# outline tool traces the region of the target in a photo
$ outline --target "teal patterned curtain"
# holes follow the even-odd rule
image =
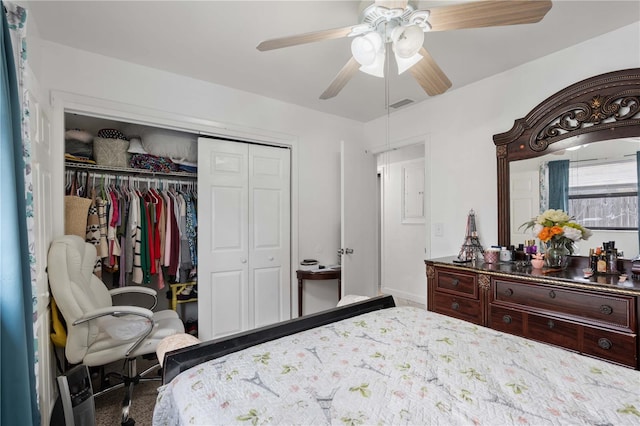
[[[7,7],[0,1],[2,13],[0,36],[0,141],[0,224],[2,231],[0,242],[0,425],[40,425],[36,386],[33,320],[31,264],[27,216],[28,212],[25,179],[25,155],[21,123],[23,118],[20,97],[19,75],[16,68],[7,14],[23,13],[24,9],[11,6]]]
[[[569,200],[568,196],[569,188],[569,160],[561,160],[557,161],[552,161],[548,163],[549,183],[549,209],[562,210],[568,213],[568,208]]]

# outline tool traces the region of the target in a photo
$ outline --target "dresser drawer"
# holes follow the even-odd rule
[[[464,320],[477,324],[482,325],[482,313],[479,301],[463,297],[443,293],[435,292],[435,298],[434,311],[438,313]]]
[[[558,320],[543,316],[529,314],[525,312],[493,305],[491,306],[490,327],[497,330],[513,334],[576,351],[580,351],[579,335],[581,326],[573,323]]]
[[[580,351],[579,336],[581,326],[577,324],[563,321],[543,316],[529,314],[527,316],[525,336],[532,339],[573,350]]]
[[[494,285],[493,300],[501,302],[521,306],[525,306],[529,309],[555,312],[593,323],[599,323],[620,328],[629,331],[636,331],[633,297],[605,295],[565,289],[553,288],[542,285],[520,283],[503,280],[495,280]]]
[[[438,270],[435,277],[436,283],[436,291],[448,293],[466,297],[471,297],[478,300],[478,292],[477,279],[475,274],[466,274],[458,271],[442,270]]]
[[[524,332],[523,321],[524,316],[523,312],[516,310],[500,307],[492,306],[490,307],[489,322],[489,327],[496,330],[505,332],[516,335],[523,336]]]
[[[585,327],[584,332],[582,353],[594,356],[622,364],[635,368],[637,368],[637,336],[589,327]]]

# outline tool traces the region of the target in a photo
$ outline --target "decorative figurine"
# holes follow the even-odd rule
[[[477,259],[484,254],[484,250],[480,242],[477,231],[475,219],[475,213],[473,209],[471,209],[468,215],[466,229],[466,233],[465,240],[461,248],[458,256],[458,260],[464,262],[472,261]]]

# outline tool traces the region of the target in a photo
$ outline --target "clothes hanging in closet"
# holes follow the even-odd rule
[[[74,185],[67,185],[68,190],[91,199],[90,215],[88,219],[86,240],[97,246],[96,274],[109,271],[115,275],[114,285],[124,286],[128,283],[149,284],[155,279],[158,288],[163,288],[165,282],[164,269],[170,282],[180,282],[182,269],[189,277],[195,276],[197,264],[197,196],[193,181],[180,181],[173,179],[122,178],[108,173],[95,173],[91,184],[88,172],[86,183],[81,189]],[[67,178],[77,180],[77,172]]]

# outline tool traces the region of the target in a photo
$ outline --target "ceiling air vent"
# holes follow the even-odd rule
[[[389,106],[390,108],[397,109],[405,106],[414,102],[414,100],[406,98],[402,100],[401,100],[390,105]]]

